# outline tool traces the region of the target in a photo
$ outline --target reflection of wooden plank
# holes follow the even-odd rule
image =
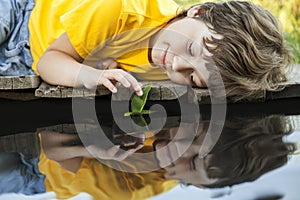
[[[16,152],[17,147],[16,146],[15,139],[14,135],[10,135],[8,136],[4,136],[0,137],[0,152]]]
[[[36,97],[34,93],[34,89],[24,89],[22,90],[0,90],[0,98],[5,99],[14,100],[27,101],[37,99],[40,97]]]
[[[119,116],[115,117],[114,121],[111,127],[100,127],[98,123],[77,123],[76,125],[72,123],[70,124],[62,124],[51,126],[46,127],[38,128],[37,132],[40,133],[46,131],[62,133],[70,134],[81,133],[90,133],[94,132],[98,133],[102,133],[99,128],[107,130],[109,129],[109,133],[113,132],[116,133],[125,133],[123,132],[129,133],[138,132],[139,130],[137,126],[133,120],[129,117]],[[195,116],[190,115],[188,116],[152,116],[150,124],[148,124],[148,129],[144,130],[147,131],[160,130],[163,128],[178,127],[180,124],[181,117],[190,118]],[[149,117],[144,116],[148,119]],[[189,121],[193,122],[192,120]]]
[[[21,153],[27,158],[31,158],[38,157],[39,153],[39,140],[36,132],[30,132],[28,133],[22,133],[5,136],[0,137],[0,152],[16,152]]]
[[[290,120],[291,120],[292,126],[295,131],[300,131],[300,115],[296,115],[292,116],[289,116]]]
[[[0,89],[2,90],[6,90],[27,89],[38,88],[41,82],[41,80],[39,76],[35,76],[33,75],[31,76],[0,76]]]
[[[39,153],[39,139],[37,135],[37,133],[33,132],[34,133],[29,132],[31,133],[26,133],[16,134],[15,137],[15,141],[17,149],[17,153],[18,152],[22,153],[25,157],[30,158],[38,157]]]

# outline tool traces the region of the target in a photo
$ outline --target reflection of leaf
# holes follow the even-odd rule
[[[151,90],[151,85],[148,85],[142,88],[143,94],[142,96],[134,95],[133,99],[132,97],[131,106],[131,112],[134,113],[141,113],[146,103],[147,98],[150,90]]]
[[[142,115],[133,115],[132,118],[136,125],[138,125],[140,127],[145,127],[148,131],[148,126],[146,125],[148,125],[145,119]]]
[[[154,112],[156,111],[144,110],[140,111],[142,112],[128,112],[124,113],[124,116],[139,115],[140,115],[143,114],[141,115],[145,114],[146,115]]]

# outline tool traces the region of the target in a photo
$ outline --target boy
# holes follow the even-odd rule
[[[290,58],[290,54],[285,44],[276,19],[267,11],[251,3],[234,1],[219,3],[206,3],[194,6],[183,12],[178,5],[171,0],[165,1],[153,1],[147,0],[138,2],[130,0],[96,1],[92,0],[82,1],[71,1],[57,0],[55,1],[37,1],[30,18],[29,25],[31,51],[34,61],[32,66],[34,71],[40,75],[42,79],[51,84],[73,87],[83,86],[90,89],[102,84],[113,92],[118,92],[112,81],[119,81],[123,86],[133,88],[138,95],[142,95],[141,87],[137,80],[158,80],[169,79],[180,84],[186,84],[196,87],[207,87],[215,94],[219,93],[220,84],[224,83],[226,94],[236,100],[260,98],[261,91],[281,89],[279,83],[286,81],[284,70]],[[218,78],[217,74],[221,74],[222,80]]]

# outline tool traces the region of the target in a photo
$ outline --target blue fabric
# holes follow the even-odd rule
[[[29,41],[29,36],[28,23],[31,12],[35,4],[33,0],[0,0],[0,76],[12,76],[35,75],[31,67],[33,60],[30,52]]]

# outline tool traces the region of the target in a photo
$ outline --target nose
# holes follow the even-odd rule
[[[173,71],[179,72],[188,71],[192,70],[192,66],[187,60],[180,56],[174,56],[172,66]]]

